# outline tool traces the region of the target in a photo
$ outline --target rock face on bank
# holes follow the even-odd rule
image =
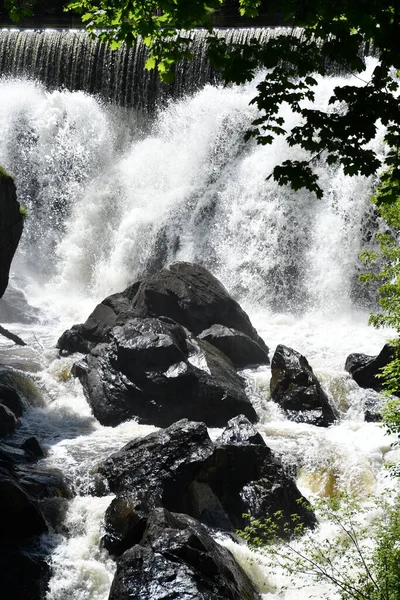
[[[307,526],[314,526],[315,519],[307,501],[302,497],[293,480],[284,469],[280,460],[276,457],[250,423],[243,415],[231,420],[220,438],[212,443],[204,423],[190,422],[185,419],[165,429],[131,441],[120,451],[109,457],[99,468],[99,474],[107,480],[110,490],[117,495],[107,511],[104,544],[113,554],[119,554],[129,547],[143,530],[147,514],[152,508],[161,507],[170,511],[187,514],[209,526],[231,532],[245,526],[244,513],[256,518],[271,516],[278,510],[282,511],[285,522],[290,520],[291,515],[299,514],[300,520]]]
[[[7,598],[15,600],[41,600],[45,597],[47,583],[50,576],[50,569],[45,559],[45,549],[39,550],[39,536],[49,530],[41,506],[42,501],[47,498],[60,497],[69,497],[70,493],[60,472],[43,468],[40,463],[44,453],[37,439],[33,437],[17,442],[10,436],[20,423],[20,418],[32,399],[25,396],[21,391],[25,386],[25,376],[4,368],[0,368],[0,437],[5,439],[0,440],[0,571],[2,575],[2,587]]]
[[[16,389],[12,384],[12,372],[0,367],[0,438],[12,434],[16,428],[20,426],[20,417],[29,404]]]
[[[109,297],[99,304],[84,324],[76,325],[62,335],[58,343],[61,353],[66,354],[77,351],[87,353],[86,357],[75,364],[74,373],[80,380],[94,415],[103,425],[114,426],[135,416],[141,422],[165,427],[183,418],[204,422],[210,427],[223,427],[230,418],[242,413],[252,421],[256,421],[256,414],[246,394],[244,381],[234,369],[256,364],[268,364],[268,348],[253,327],[247,315],[216,278],[201,266],[187,263],[177,263],[134,284],[121,293]]]
[[[3,296],[8,284],[11,262],[17,248],[23,229],[23,217],[20,211],[20,206],[16,198],[16,191],[13,178],[9,175],[0,167],[0,298]]]
[[[270,385],[271,399],[281,405],[289,419],[298,422],[302,422],[325,427],[333,423],[338,417],[337,411],[324,391],[305,357],[294,350],[283,345],[278,345],[271,363],[271,380]]]
[[[49,530],[40,505],[43,499],[57,497],[70,497],[70,493],[65,484],[61,472],[41,468],[39,460],[43,456],[43,452],[36,438],[29,438],[22,444],[0,442],[0,570],[2,574],[2,587],[6,597],[15,600],[43,600],[50,575],[50,569],[45,556],[45,549],[40,549],[39,536]]]

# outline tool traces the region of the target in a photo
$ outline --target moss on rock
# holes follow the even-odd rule
[[[0,182],[1,180],[10,181],[14,181],[14,180],[13,176],[8,173],[4,168],[0,166]]]

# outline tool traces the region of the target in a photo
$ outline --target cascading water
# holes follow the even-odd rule
[[[371,181],[345,177],[340,169],[318,166],[325,195],[323,200],[281,188],[266,179],[274,165],[289,157],[301,160],[301,154],[278,139],[272,146],[260,147],[243,141],[243,133],[257,113],[248,103],[254,95],[257,81],[246,86],[227,88],[209,85],[170,101],[148,118],[133,109],[120,108],[81,91],[54,89],[27,78],[15,78],[19,67],[12,78],[0,79],[0,164],[15,175],[20,202],[29,210],[25,231],[15,260],[12,287],[25,293],[28,302],[39,310],[30,324],[15,322],[11,327],[29,343],[29,348],[16,350],[6,340],[0,340],[2,361],[32,373],[42,404],[27,413],[17,436],[36,435],[48,450],[47,464],[62,468],[77,496],[68,502],[63,524],[53,522],[55,532],[43,539],[52,549],[53,574],[47,599],[106,600],[115,564],[99,546],[102,516],[111,498],[90,496],[93,484],[91,473],[97,463],[137,435],[144,435],[154,428],[128,422],[113,429],[100,426],[91,415],[79,383],[66,376],[74,358],[58,358],[54,345],[61,332],[73,323],[84,320],[97,302],[147,273],[176,260],[197,261],[210,269],[242,304],[272,351],[281,342],[305,354],[342,412],[341,422],[327,429],[289,422],[268,396],[269,369],[247,372],[249,390],[260,413],[259,429],[287,464],[297,464],[301,489],[307,496],[328,494],[333,488],[361,495],[380,494],[391,482],[383,468],[386,459],[395,457],[388,439],[378,424],[363,422],[363,407],[376,394],[360,390],[344,371],[345,356],[354,351],[377,354],[388,334],[367,327],[367,295],[357,282],[359,252],[368,242],[372,211],[369,201]],[[56,51],[66,33],[3,32],[0,36],[0,65],[12,57],[29,71],[32,59],[23,62],[27,47],[36,47],[31,36],[47,36],[40,47],[49,69],[57,69]],[[249,551],[231,544],[234,552],[256,578],[268,598],[293,598],[290,589],[282,596],[271,587],[271,575],[264,569],[249,566]],[[98,49],[81,33],[75,33],[71,64],[84,77],[79,61],[92,59]],[[319,81],[317,103],[326,107],[332,88],[345,81],[335,77]],[[289,127],[296,124],[297,115],[282,113]],[[316,597],[322,597],[322,585],[311,588]],[[296,590],[296,598],[307,598],[308,591]],[[382,131],[374,143],[380,148]]]
[[[116,51],[111,51],[108,46],[98,41],[93,41],[83,30],[10,30],[4,29],[0,37],[0,69],[3,74],[14,76],[22,76],[40,80],[49,88],[65,87],[70,90],[82,90],[123,106],[132,106],[138,109],[152,110],[155,103],[181,94],[199,89],[207,83],[214,81],[216,76],[207,59],[205,41],[208,34],[205,30],[195,30],[190,33],[180,32],[181,37],[190,37],[190,50],[195,60],[191,62],[183,60],[176,66],[174,83],[169,85],[161,84],[154,71],[145,71],[144,67],[147,57],[147,50],[139,38],[130,49],[124,45]],[[223,37],[228,44],[232,42],[245,44],[253,38],[261,42],[278,33],[286,30],[282,28],[253,28],[241,29],[216,29],[218,37]]]

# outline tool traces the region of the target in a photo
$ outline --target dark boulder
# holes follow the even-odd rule
[[[35,535],[39,535],[47,531],[47,524],[41,512],[36,504],[13,477],[6,471],[0,468],[0,541],[10,540],[14,541]]]
[[[247,524],[242,514],[248,514],[257,520],[274,514],[281,510],[284,522],[290,522],[292,514],[297,514],[302,524],[311,527],[315,526],[315,518],[309,504],[300,493],[292,477],[283,466],[280,460],[270,449],[256,430],[242,415],[231,420],[222,435],[216,440],[214,454],[208,460],[198,479],[202,484],[206,483],[218,499],[235,530],[241,529]],[[196,516],[208,525],[224,528],[223,524],[219,522],[220,514],[212,505],[208,506],[201,497],[193,492],[193,504],[198,507]],[[283,535],[283,528],[279,533]]]
[[[19,419],[15,415],[8,407],[1,403],[0,404],[0,437],[4,437],[9,435],[14,432],[17,427],[19,427],[20,423]]]
[[[136,416],[146,414],[145,410],[147,403],[152,415],[159,408],[150,399],[148,402],[142,390],[134,384],[125,376],[117,371],[111,366],[109,354],[109,346],[105,344],[99,344],[82,360],[74,364],[72,372],[80,381],[83,386],[86,397],[91,407],[94,416],[100,423],[106,426],[115,426]],[[142,422],[146,422],[144,418],[138,418]]]
[[[45,468],[38,465],[29,465],[25,464],[16,466],[14,472],[18,478],[18,482],[31,497],[36,500],[42,500],[46,498],[72,498],[72,493],[61,471],[56,469]]]
[[[184,515],[177,515],[158,508],[149,515],[146,528],[141,542],[128,550],[120,557],[108,600],[127,600],[131,598],[146,598],[146,600],[163,600],[167,598],[181,600],[258,600],[260,596],[247,576],[229,551],[216,543],[204,527],[197,522]]]
[[[103,462],[99,468],[99,473],[107,479],[111,492],[118,494],[125,492],[132,493],[139,490],[143,497],[154,497],[160,500],[167,509],[179,512],[190,512],[190,505],[187,489],[205,462],[214,453],[214,446],[208,434],[206,424],[198,422],[192,422],[184,419],[167,428],[150,434],[142,438],[137,438],[128,443],[118,452],[113,454]]]
[[[249,444],[265,446],[265,443],[261,435],[243,414],[236,417],[230,420],[223,432],[217,441],[220,444],[240,445],[245,444]]]
[[[171,265],[168,269],[164,269],[142,281],[131,305],[137,316],[142,317],[165,315],[180,323],[196,335],[215,324],[219,324],[231,327],[246,334],[265,349],[265,344],[258,335],[246,314],[218,280],[202,266],[188,263],[180,262]]]
[[[105,533],[101,541],[102,546],[108,550],[110,554],[118,556],[136,544],[140,543],[145,530],[150,512],[157,506],[162,504],[155,499],[149,499],[149,503],[145,498],[136,498],[132,495],[124,493],[115,497],[107,509],[104,518],[106,526]]]
[[[386,344],[377,356],[369,356],[364,354],[354,353],[349,355],[346,360],[345,366],[345,370],[349,372],[358,385],[363,388],[370,388],[378,391],[382,391],[382,382],[377,376],[386,365],[394,358],[393,349],[389,344]]]
[[[25,442],[17,444],[13,442],[0,442],[0,571],[2,575],[2,584],[8,600],[44,600],[50,573],[46,554],[50,549],[40,545],[39,536],[48,531],[48,523],[41,509],[47,510],[50,504],[41,502],[45,499],[62,496],[66,498],[71,496],[60,472],[43,468],[38,462],[38,458],[44,455],[37,438],[28,438]]]
[[[2,588],[8,600],[44,600],[50,575],[50,569],[46,560],[49,549],[41,546],[39,536],[48,531],[47,520],[43,511],[48,512],[49,503],[42,500],[61,496],[68,499],[71,495],[64,481],[63,475],[58,471],[42,467],[38,460],[44,456],[44,452],[36,438],[30,437],[19,443],[13,438],[0,442],[0,571],[2,575]],[[28,405],[28,399],[33,401],[31,386],[27,378],[13,370],[0,367],[0,405],[15,422]],[[55,511],[53,502],[51,510]]]
[[[42,458],[46,455],[41,445],[38,440],[34,437],[29,437],[21,444],[21,448],[29,454],[34,458]]]
[[[0,167],[0,299],[3,295],[8,285],[10,266],[21,236],[23,228],[23,217],[20,211],[20,206],[16,198],[16,191],[13,178],[9,175]]]
[[[302,497],[293,480],[284,469],[281,462],[266,445],[245,417],[241,416],[232,420],[219,440],[212,442],[203,423],[190,422],[185,419],[167,428],[131,442],[120,451],[109,457],[99,468],[99,473],[107,479],[110,490],[118,496],[106,514],[105,545],[114,553],[126,548],[127,544],[137,541],[137,533],[147,513],[155,506],[161,506],[171,511],[188,514],[209,526],[231,532],[244,527],[243,513],[249,513],[255,518],[271,516],[280,509],[286,521],[296,512],[305,526],[314,526],[315,518],[306,500]]]
[[[0,466],[3,470],[0,478],[0,482],[4,479],[10,479],[20,486],[28,494],[31,499],[40,500],[46,498],[60,497],[67,498],[71,498],[71,491],[66,483],[62,473],[58,469],[43,467],[37,459],[43,457],[43,451],[39,443],[36,438],[29,438],[21,444],[0,442]]]
[[[206,422],[210,426],[223,426],[233,416],[243,413],[252,421],[256,421],[256,413],[245,393],[244,381],[237,373],[226,356],[209,344],[190,335],[178,324],[167,318],[130,319],[124,326],[116,326],[110,335],[110,344],[99,344],[83,359],[74,365],[74,374],[79,377],[95,417],[104,425],[114,426],[135,416],[142,422],[165,427],[182,418]]]
[[[222,325],[216,324],[201,332],[198,337],[208,342],[217,348],[227,356],[228,356],[236,368],[243,368],[252,365],[269,364],[268,351],[264,345],[263,347],[244,333]]]
[[[337,411],[324,391],[305,357],[294,350],[279,344],[271,361],[271,380],[270,384],[271,398],[283,408],[288,418],[297,422],[302,422],[325,427],[333,423],[338,417]]]
[[[248,316],[217,279],[203,267],[193,264],[180,262],[136,282],[121,293],[112,295],[99,304],[84,324],[74,326],[63,334],[58,342],[58,346],[63,354],[79,351],[86,353],[97,344],[109,341],[109,335],[114,325],[123,325],[128,319],[166,316],[185,327],[196,335],[216,324],[220,324],[246,334],[264,351],[264,356],[268,354],[268,348],[252,326]]]
[[[47,586],[51,572],[50,567],[44,556],[38,555],[38,548],[31,545],[24,547],[6,542],[0,543],[0,567],[3,596],[6,600],[43,600],[46,596]]]
[[[46,550],[39,547],[39,536],[48,531],[48,526],[38,503],[26,489],[24,478],[18,471],[18,461],[23,460],[18,452],[13,452],[11,447],[2,444],[0,455],[0,571],[2,575],[2,588],[8,600],[41,600],[45,597],[47,585],[50,575],[50,570],[44,556]]]
[[[18,392],[10,385],[6,383],[0,383],[0,402],[7,407],[18,417],[22,416],[23,411],[27,408],[27,404],[22,398]]]
[[[27,405],[27,404],[12,386],[4,382],[0,384],[0,437],[4,437],[9,435],[15,431],[15,429],[19,427],[20,423],[19,419]],[[0,373],[0,377],[5,380],[9,374],[5,371]]]
[[[150,318],[148,319],[134,319],[129,321],[123,326],[115,327],[112,332],[112,338],[116,346],[115,367],[134,381],[139,381],[146,377],[146,371],[167,369],[172,365],[187,360],[189,353],[186,331],[172,320],[164,318],[158,319]]]
[[[75,352],[87,353],[99,343],[108,341],[108,336],[112,328],[116,323],[117,319],[117,315],[112,308],[102,303],[97,306],[84,324],[79,324],[75,325],[70,329],[64,332],[58,341],[57,345],[60,349],[61,353],[65,355]]]

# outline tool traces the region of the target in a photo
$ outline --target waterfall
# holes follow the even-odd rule
[[[74,358],[58,358],[54,345],[59,334],[73,323],[84,320],[98,301],[143,276],[177,260],[197,261],[211,270],[251,315],[252,321],[272,350],[281,342],[305,354],[342,412],[342,422],[326,430],[289,422],[268,396],[269,368],[246,374],[249,392],[262,413],[259,428],[273,450],[299,469],[299,482],[306,495],[323,495],[329,477],[340,490],[379,494],[390,484],[382,466],[395,455],[383,430],[377,424],[363,422],[363,410],[367,395],[343,371],[348,352],[378,353],[388,333],[367,328],[368,311],[374,299],[357,281],[361,268],[357,254],[370,243],[378,224],[369,199],[373,181],[360,177],[348,178],[338,166],[316,165],[324,192],[322,201],[305,191],[295,193],[266,179],[274,167],[289,157],[301,161],[305,155],[278,138],[270,147],[244,141],[244,133],[258,112],[250,103],[262,74],[245,86],[222,87],[215,82],[204,55],[204,32],[193,33],[196,60],[192,66],[180,64],[173,86],[161,86],[151,73],[143,72],[145,53],[141,44],[112,53],[80,31],[0,31],[0,164],[15,175],[19,200],[28,210],[24,235],[14,262],[13,283],[39,311],[31,324],[14,323],[13,327],[28,342],[30,351],[16,350],[0,339],[1,360],[30,372],[42,396],[42,406],[31,409],[23,420],[22,431],[39,437],[48,452],[48,465],[63,468],[77,495],[69,504],[63,528],[53,535],[53,575],[47,600],[64,600],[68,598],[106,600],[115,563],[99,547],[101,520],[110,499],[90,497],[89,474],[97,463],[137,435],[144,435],[153,429],[130,421],[110,430],[94,421],[77,380],[64,380]],[[334,87],[349,82],[341,77],[318,78],[317,107],[325,108]],[[270,36],[270,30],[234,30],[220,33],[232,37]],[[296,126],[299,116],[281,108],[288,127]],[[269,574],[253,568],[260,586],[269,581]],[[232,548],[250,571],[246,550]],[[383,154],[381,129],[373,146]],[[298,590],[296,598],[308,597]],[[279,598],[271,591],[267,599]],[[317,598],[321,588],[312,588]]]
[[[111,51],[109,47],[98,40],[93,40],[84,30],[11,30],[3,29],[0,33],[0,73],[14,77],[20,76],[37,79],[52,89],[66,88],[71,91],[82,91],[97,95],[105,100],[124,106],[147,110],[153,108],[156,103],[199,89],[207,83],[215,81],[215,74],[206,57],[206,43],[207,31],[199,29],[189,33],[181,31],[180,36],[190,37],[190,51],[195,59],[192,63],[182,59],[176,67],[174,84],[160,84],[155,71],[146,71],[144,67],[147,57],[147,50],[139,37],[131,48],[123,44],[117,51]],[[283,29],[250,28],[244,29],[218,29],[218,36],[222,37],[229,43],[246,43],[252,38],[262,42]]]
[[[78,293],[81,288],[98,299],[122,287],[143,274],[176,260],[200,261],[225,282],[238,299],[248,305],[301,313],[310,309],[341,312],[361,303],[358,254],[368,241],[372,208],[369,201],[371,182],[363,178],[347,178],[339,168],[318,167],[325,196],[323,201],[306,192],[295,193],[266,180],[273,168],[287,157],[289,151],[283,139],[277,139],[272,146],[263,147],[244,142],[244,133],[258,113],[249,103],[255,92],[256,81],[246,86],[225,88],[209,85],[189,96],[170,102],[145,122],[139,115],[102,102],[83,92],[49,91],[37,82],[4,79],[0,84],[2,102],[0,162],[16,176],[20,200],[30,213],[19,257],[25,254],[25,271],[35,270],[41,281]],[[322,108],[341,78],[333,77],[320,82],[317,101]],[[297,123],[298,115],[284,114],[286,121],[291,127]],[[292,156],[300,161],[304,156],[301,150],[291,150]]]

